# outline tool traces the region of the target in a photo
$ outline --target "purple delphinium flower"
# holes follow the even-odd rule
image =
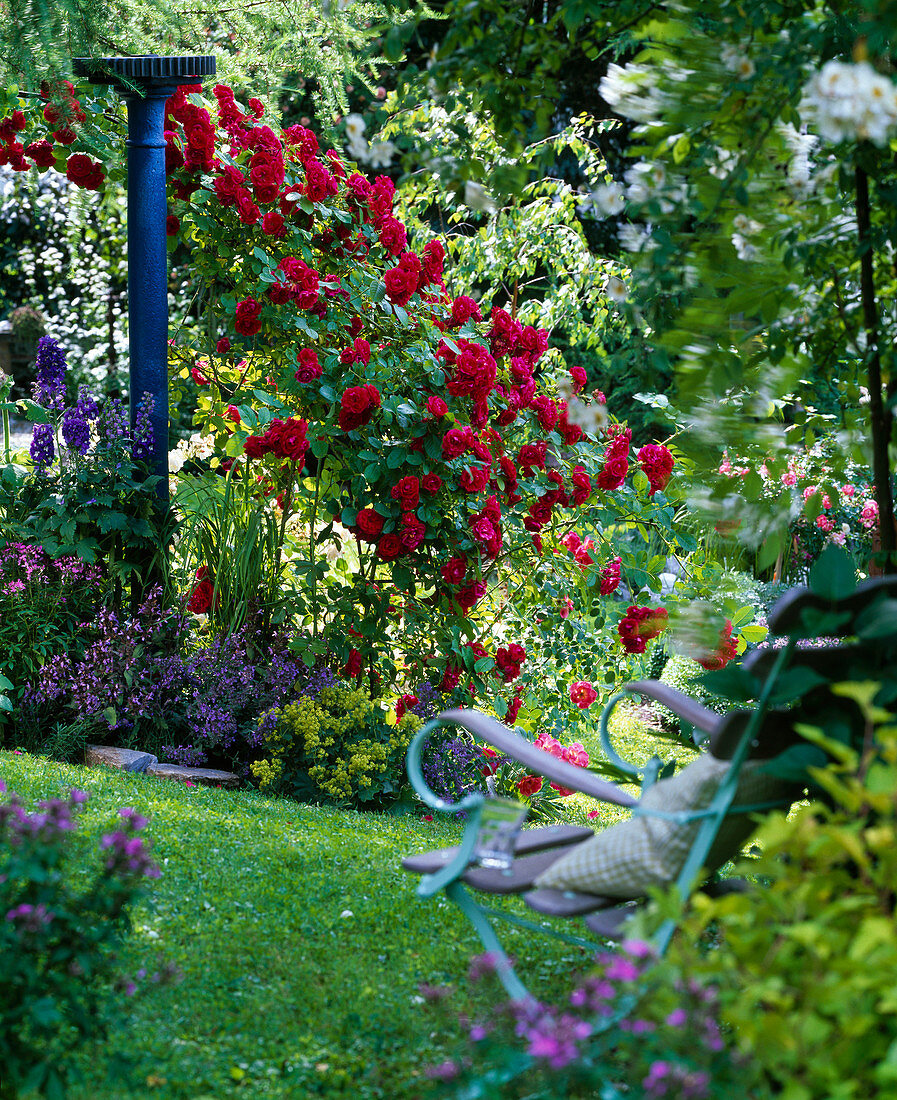
[[[88,391],[83,388],[79,392],[77,406],[80,411],[83,418],[90,421],[97,419],[100,413],[100,404]]]
[[[35,467],[39,472],[45,472],[52,463],[55,456],[55,449],[54,430],[52,424],[35,424],[32,431],[32,440],[30,446],[30,454]]]
[[[62,427],[62,435],[67,447],[71,450],[83,455],[87,452],[90,442],[89,424],[83,414],[80,404],[66,408],[63,414]]]
[[[66,364],[65,354],[53,337],[45,336],[39,339],[35,368],[36,372],[36,379],[33,389],[34,398],[37,403],[52,411],[61,412],[64,403]]]
[[[137,407],[134,426],[133,441],[133,455],[136,460],[148,461],[152,458],[154,450],[154,433],[151,418],[155,403],[151,394],[145,392],[142,396]]]
[[[128,431],[126,414],[119,399],[111,398],[105,401],[100,412],[98,420],[98,428],[100,444],[107,449],[122,445],[128,438]]]

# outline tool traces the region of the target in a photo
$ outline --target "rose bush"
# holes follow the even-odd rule
[[[486,317],[471,297],[453,298],[444,285],[444,246],[434,239],[411,253],[402,224],[393,215],[394,185],[386,176],[370,181],[330,151],[322,154],[315,134],[299,125],[282,129],[257,111],[245,111],[221,84],[205,99],[199,86],[182,88],[169,100],[165,126],[174,236],[189,249],[191,272],[207,298],[207,348],[177,360],[180,377],[198,386],[201,428],[216,441],[211,466],[225,465],[279,515],[278,570],[283,559],[304,584],[290,607],[298,625],[309,629],[311,654],[328,654],[356,680],[437,684],[442,693],[495,690],[498,713],[520,710],[520,692],[502,698],[500,691],[523,673],[535,677],[555,658],[568,670],[575,642],[581,679],[595,680],[601,658],[625,653],[616,638],[584,658],[581,642],[605,623],[591,595],[612,595],[622,578],[632,593],[655,582],[671,547],[690,549],[688,536],[673,537],[673,508],[663,492],[674,464],[671,451],[653,445],[638,452],[641,469],[631,464],[632,432],[617,423],[586,436],[567,400],[582,382],[557,368],[544,331],[519,323],[511,309],[494,306]],[[196,569],[221,563],[191,560],[185,552],[194,609],[212,612],[216,591],[196,593]],[[595,554],[558,552],[575,524],[588,528]],[[583,618],[561,617],[556,592],[580,591]],[[47,139],[46,124],[25,107],[22,130],[34,143]],[[90,188],[98,174],[78,160],[69,175]],[[649,529],[654,542],[620,544],[620,532]],[[15,150],[17,129],[5,154],[28,166],[27,155]],[[556,645],[546,621],[565,625]],[[529,656],[533,633],[541,635],[534,661]]]

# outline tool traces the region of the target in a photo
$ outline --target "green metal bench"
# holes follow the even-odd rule
[[[403,868],[422,877],[416,892],[424,898],[442,891],[469,917],[486,950],[496,958],[498,974],[512,1000],[530,997],[503,949],[492,922],[497,919],[554,935],[562,941],[596,949],[620,938],[622,928],[641,900],[535,888],[535,880],[551,865],[594,834],[591,829],[566,824],[522,830],[526,809],[515,802],[472,792],[456,803],[445,802],[428,788],[421,770],[421,754],[431,734],[441,727],[458,727],[555,783],[640,814],[640,798],[589,771],[556,759],[487,714],[470,709],[444,711],[420,730],[409,748],[407,766],[411,784],[422,800],[435,811],[468,816],[460,845],[403,859]],[[851,637],[873,615],[892,608],[897,633],[897,577],[872,580],[843,595],[798,588],[784,594],[769,616],[770,632],[786,639],[781,649],[755,650],[741,665],[747,682],[756,684],[755,704],[721,715],[658,681],[635,681],[610,701],[602,717],[602,748],[618,770],[642,786],[642,797],[659,775],[663,763],[656,757],[640,770],[616,754],[607,730],[608,715],[624,695],[653,699],[673,711],[701,749],[730,764],[708,808],[679,814],[683,821],[701,820],[693,843],[675,884],[681,898],[687,898],[698,882],[721,824],[728,815],[768,811],[774,804],[736,805],[735,798],[741,772],[748,758],[781,761],[799,794],[806,779],[806,750],[813,751],[795,730],[806,705],[826,706],[822,693],[831,679],[874,670],[876,660],[891,659],[872,637],[825,649],[798,649],[799,640],[822,632],[829,636]],[[529,908],[541,916],[583,918],[587,936],[566,933],[484,904],[473,894],[520,895]],[[653,946],[663,954],[677,923],[667,918],[658,928]]]

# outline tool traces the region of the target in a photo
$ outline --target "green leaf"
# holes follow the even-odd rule
[[[776,534],[769,537],[761,546],[758,552],[757,559],[757,568],[758,574],[771,566],[775,563],[784,544],[784,535],[780,534]]]
[[[388,452],[387,459],[387,467],[394,470],[399,468],[405,464],[406,458],[405,448],[401,447],[394,447]]]
[[[829,543],[809,572],[809,587],[814,594],[831,601],[840,600],[853,592],[856,586],[856,571],[852,558],[845,549]]]
[[[897,634],[897,599],[882,599],[867,609],[857,618],[856,629],[857,633],[861,638],[868,639],[884,638]]]
[[[52,423],[52,417],[49,412],[31,399],[22,399],[16,403],[29,422],[34,423]]]

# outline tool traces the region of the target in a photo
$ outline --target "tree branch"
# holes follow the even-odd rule
[[[878,309],[875,290],[868,176],[863,168],[857,165],[855,171],[856,195],[856,211],[860,266],[860,284],[866,341],[867,377],[870,399],[870,415],[875,493],[878,506],[882,553],[887,555],[885,571],[889,573],[897,572],[897,556],[895,552],[894,507],[889,465],[889,447],[891,431],[890,417],[883,400],[878,324]]]

